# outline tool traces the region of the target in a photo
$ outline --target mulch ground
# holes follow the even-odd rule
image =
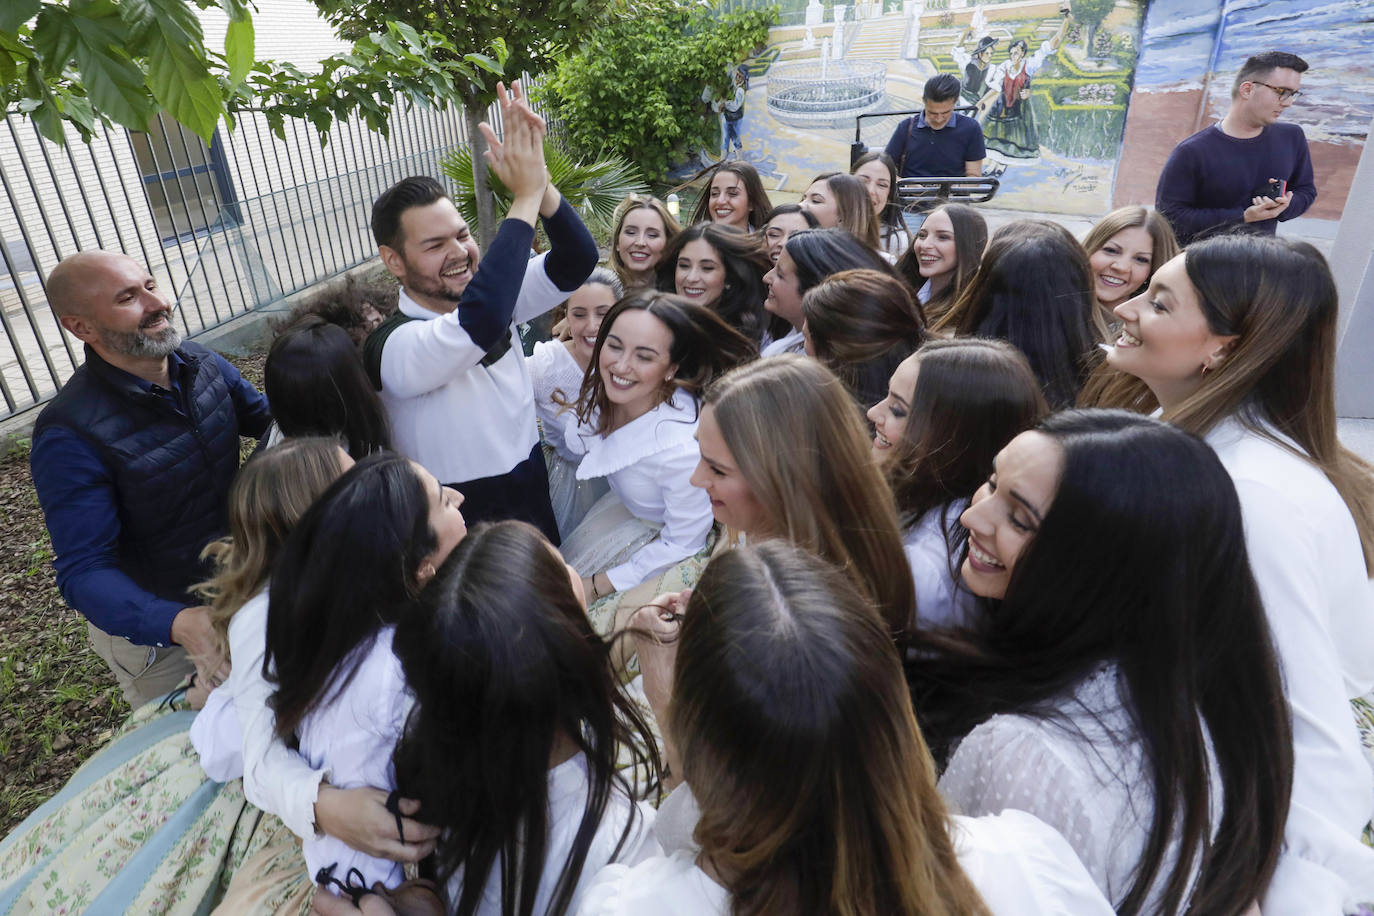
[[[0,838],[9,833],[24,817],[63,786],[76,768],[101,746],[130,712],[110,671],[89,647],[84,618],[65,605],[56,587],[52,549],[30,476],[27,442],[17,442],[0,459],[0,516],[4,521],[6,549],[0,552],[0,762]],[[261,387],[262,355],[231,359],[250,380]]]

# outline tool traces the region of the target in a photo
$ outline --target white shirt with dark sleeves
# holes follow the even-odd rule
[[[555,236],[572,237],[572,259],[583,259],[585,227],[564,200],[557,214],[544,222],[553,246],[550,252],[528,259],[534,229],[520,220],[505,220],[455,310],[446,314],[430,311],[401,290],[398,309],[413,320],[396,327],[386,339],[380,360],[381,398],[387,408],[396,449],[426,467],[442,484],[459,483],[506,474],[529,457],[538,440],[531,380],[514,324],[539,316],[564,301],[593,267],[551,261],[564,255]],[[510,344],[505,353],[488,365],[481,365],[488,352],[500,346],[503,336]],[[570,275],[563,288],[551,278],[551,272]]]

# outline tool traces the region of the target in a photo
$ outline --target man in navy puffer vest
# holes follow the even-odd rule
[[[167,692],[194,669],[212,686],[228,675],[228,664],[213,637],[207,609],[188,590],[211,572],[199,555],[208,542],[227,533],[227,491],[239,464],[239,435],[261,437],[271,421],[265,398],[222,357],[182,338],[173,323],[172,304],[142,264],[118,252],[86,251],[67,258],[52,271],[47,286],[49,302],[64,328],[84,343],[86,360],[39,415],[33,435],[31,470],[53,544],[58,585],[67,603],[86,616],[93,647],[112,669],[129,702],[135,707]]]

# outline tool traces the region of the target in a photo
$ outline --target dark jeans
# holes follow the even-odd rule
[[[541,444],[536,444],[529,457],[518,464],[508,473],[449,485],[464,495],[461,511],[466,523],[471,526],[479,522],[512,519],[528,522],[541,530],[556,547],[561,543],[549,495],[547,470]]]

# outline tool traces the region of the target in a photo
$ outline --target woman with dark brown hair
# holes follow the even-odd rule
[[[736,160],[721,163],[709,169],[710,181],[699,199],[691,220],[692,225],[710,222],[751,233],[765,224],[771,204],[755,166],[746,161]]]
[[[800,548],[775,540],[730,551],[713,559],[690,597],[672,596],[637,616],[649,696],[664,729],[672,773],[684,782],[662,806],[659,823],[668,856],[604,870],[584,897],[582,916],[630,916],[634,914],[788,914],[792,916],[964,916],[1111,913],[1064,839],[1034,818],[1017,811],[979,820],[951,816],[935,788],[935,768],[918,730],[887,627],[848,578]]]
[[[884,396],[892,372],[925,341],[924,318],[904,283],[889,274],[869,270],[849,270],[832,275],[806,293],[802,300],[803,326],[807,353],[825,364],[843,381],[861,409],[866,410]]]
[[[885,398],[867,412],[875,428],[873,451],[891,483],[904,532],[903,541],[916,585],[918,623],[927,627],[972,625],[976,618],[976,602],[960,584],[955,558],[961,554],[967,533],[957,520],[990,471],[994,457],[1012,438],[1033,425],[1048,411],[1037,382],[1022,353],[1003,341],[970,338],[929,341],[895,369]]]
[[[895,265],[898,273],[913,290],[926,315],[927,321],[933,325],[951,309],[979,268],[988,240],[987,226],[983,218],[973,207],[962,204],[948,204],[936,209],[927,215],[912,239],[912,243]]]
[[[1374,469],[1339,443],[1334,386],[1338,307],[1336,285],[1324,258],[1309,244],[1277,238],[1235,234],[1197,242],[1156,271],[1145,293],[1115,307],[1123,326],[1099,378],[1098,405],[1161,411],[1163,419],[1207,440],[1235,482],[1244,515],[1247,547],[1284,668],[1286,697],[1292,710],[1295,768],[1288,848],[1262,907],[1268,912],[1332,912],[1345,900],[1374,900],[1374,853],[1359,840],[1374,811],[1374,792],[1349,702],[1374,690],[1374,606]]]
[[[692,226],[677,235],[664,251],[658,270],[658,290],[674,293],[695,304],[708,308],[759,347],[765,335],[786,334],[787,326],[767,314],[763,306],[766,290],[763,278],[773,265],[761,238],[727,226],[705,223]]]
[[[947,314],[930,326],[932,331],[1006,340],[1024,352],[1052,409],[1072,406],[1093,364],[1099,359],[1093,322],[1092,281],[1087,257],[1078,241],[1062,226],[1041,220],[1019,220],[1002,227],[993,235],[976,274]]]
[[[565,557],[582,574],[588,602],[633,587],[703,548],[712,525],[709,503],[689,482],[697,457],[695,440],[700,393],[715,377],[757,355],[753,345],[707,309],[666,293],[640,292],[619,301],[605,317],[577,400],[576,413],[570,414],[562,437],[570,451],[580,456],[577,479],[607,478],[612,492],[591,509],[562,545]]]

